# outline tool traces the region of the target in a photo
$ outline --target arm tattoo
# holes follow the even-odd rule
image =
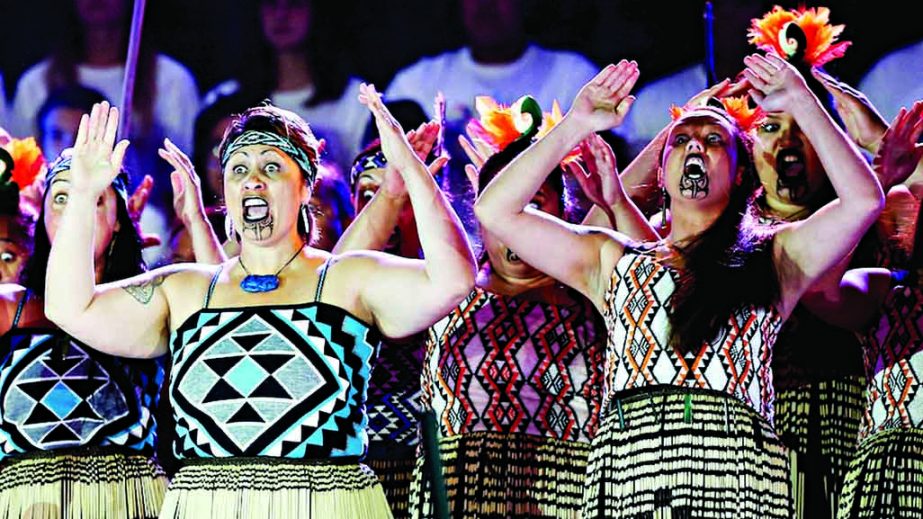
[[[141,283],[123,287],[124,290],[139,302],[144,305],[149,304],[153,297],[156,288],[162,284],[166,276],[158,276]]]

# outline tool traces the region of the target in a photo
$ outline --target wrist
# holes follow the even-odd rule
[[[567,139],[568,142],[573,142],[575,146],[594,133],[594,129],[588,120],[584,120],[579,116],[573,114],[573,112],[568,112],[556,126],[552,131],[556,131]]]

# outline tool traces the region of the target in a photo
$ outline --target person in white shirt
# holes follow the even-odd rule
[[[360,138],[370,118],[367,108],[356,102],[361,80],[350,76],[341,55],[329,42],[333,28],[322,12],[317,12],[324,7],[309,0],[260,0],[260,19],[265,59],[248,69],[247,77],[240,78],[245,90],[253,90],[270,99],[275,106],[294,112],[310,123],[313,133],[325,141],[322,157],[326,162],[336,164],[341,170],[348,170],[352,159],[360,149]]]
[[[595,74],[597,67],[578,53],[545,49],[528,41],[525,33],[521,0],[461,0],[461,13],[467,38],[467,46],[432,57],[427,57],[398,72],[385,92],[388,100],[409,99],[417,102],[433,115],[433,99],[439,90],[445,94],[447,122],[466,121],[475,114],[474,106],[475,96],[486,95],[501,103],[512,104],[526,91],[533,96],[546,111],[550,111],[555,99],[564,107],[569,106],[580,87]]]
[[[867,96],[887,121],[891,121],[898,113],[902,107],[910,108],[916,100],[923,99],[923,39],[921,41],[891,52],[879,59],[868,71],[859,83],[859,90]]]

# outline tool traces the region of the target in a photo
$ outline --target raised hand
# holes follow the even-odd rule
[[[439,136],[441,129],[440,123],[433,121],[428,121],[423,123],[417,128],[412,130],[407,133],[407,139],[411,147],[420,159],[425,161],[433,149]]]
[[[90,115],[84,114],[81,118],[72,154],[71,171],[71,193],[81,192],[96,197],[105,191],[120,172],[122,164],[129,142],[125,140],[115,143],[119,120],[119,112],[117,108],[111,107],[107,101],[93,105]]]
[[[180,217],[183,222],[187,227],[192,223],[205,217],[205,211],[201,193],[201,181],[188,157],[173,143],[169,139],[165,139],[163,147],[158,150],[158,155],[174,168],[170,175],[171,184],[173,191],[173,204],[175,214]]]
[[[802,75],[788,62],[773,54],[762,55],[754,54],[743,59],[747,68],[743,72],[745,77],[752,87],[749,91],[752,97],[763,110],[770,112],[791,112],[795,103],[804,99],[808,96],[813,97]]]
[[[608,65],[579,91],[567,116],[580,121],[582,127],[592,132],[607,130],[619,126],[623,121],[634,101],[634,97],[629,95],[638,78],[639,74],[637,62],[622,60],[616,65]]]
[[[129,216],[141,238],[143,248],[154,247],[162,244],[160,237],[155,234],[144,234],[141,229],[140,221],[154,185],[153,178],[149,175],[145,175],[143,180],[129,198],[127,202],[127,209]]]
[[[360,87],[359,101],[368,107],[374,117],[379,133],[382,150],[389,164],[402,171],[420,160],[411,146],[400,124],[393,116],[383,102],[380,94],[373,85],[362,83]]]
[[[834,98],[836,111],[845,125],[848,133],[859,146],[874,153],[888,126],[887,123],[870,101],[862,92],[814,67],[812,71],[813,76],[818,79],[825,88]]]
[[[689,108],[706,106],[711,98],[715,98],[719,99],[727,97],[731,97],[745,94],[751,87],[750,83],[745,78],[732,83],[730,79],[727,78],[701,91],[688,100],[684,106]]]
[[[582,161],[586,168],[576,161],[568,162],[565,166],[574,177],[589,200],[606,210],[621,202],[624,194],[617,170],[615,153],[604,139],[597,134],[593,134],[580,143],[580,149]]]
[[[905,182],[918,167],[923,159],[923,144],[917,144],[923,132],[923,101],[916,101],[910,109],[902,108],[882,138],[878,152],[873,160],[873,167],[883,187],[886,191],[894,186]]]

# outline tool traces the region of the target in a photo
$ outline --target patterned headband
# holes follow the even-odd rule
[[[72,157],[61,155],[53,164],[45,179],[45,193],[47,194],[51,185],[58,174],[71,169]],[[128,175],[123,171],[118,174],[112,182],[111,186],[119,197],[124,201],[128,200]]]
[[[260,130],[249,130],[244,132],[228,145],[221,159],[222,170],[226,165],[232,154],[247,146],[254,145],[265,145],[274,147],[284,152],[293,159],[308,176],[309,183],[313,184],[317,175],[316,167],[304,150],[295,146],[287,139],[274,133]]]
[[[381,150],[378,150],[374,153],[370,153],[358,158],[355,162],[350,172],[349,183],[351,188],[354,188],[361,174],[365,171],[371,169],[381,169],[387,167],[387,160]]]

